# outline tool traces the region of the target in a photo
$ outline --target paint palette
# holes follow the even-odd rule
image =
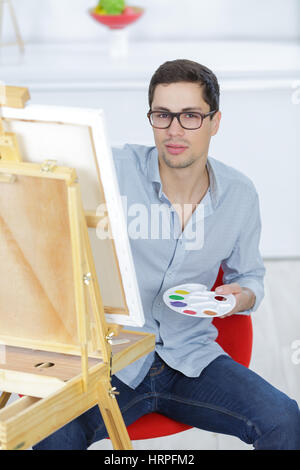
[[[236,304],[236,300],[234,294],[226,295],[219,295],[214,291],[208,291],[206,286],[201,284],[184,284],[168,289],[163,295],[163,299],[166,305],[171,309],[179,313],[193,317],[199,317],[203,318],[216,317],[224,315],[232,310]]]

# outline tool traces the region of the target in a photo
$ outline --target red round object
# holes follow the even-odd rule
[[[127,7],[122,14],[118,15],[102,15],[97,13],[94,9],[90,10],[91,16],[97,21],[104,25],[105,25],[111,29],[121,29],[136,21],[143,14],[144,10],[143,8],[135,7]]]

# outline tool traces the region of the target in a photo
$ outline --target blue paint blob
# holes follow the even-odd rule
[[[171,302],[171,305],[175,307],[183,307],[187,306],[187,304],[179,301],[174,301],[176,302]]]

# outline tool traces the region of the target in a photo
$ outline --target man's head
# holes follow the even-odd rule
[[[149,107],[151,108],[154,96],[156,86],[160,84],[169,84],[179,82],[187,82],[196,83],[201,87],[203,99],[209,106],[211,112],[212,110],[219,111],[219,99],[220,93],[218,81],[214,73],[205,66],[190,60],[182,59],[177,59],[179,60],[168,61],[161,65],[152,76],[149,86],[148,95]]]
[[[150,110],[156,112],[148,115],[152,123],[155,141],[160,157],[170,168],[185,168],[202,159],[206,160],[210,139],[217,132],[221,116],[219,109],[219,86],[216,76],[205,66],[189,60],[174,60],[162,64],[155,72],[150,82],[148,95]],[[167,113],[183,113],[175,118]],[[165,128],[164,122],[169,126]]]

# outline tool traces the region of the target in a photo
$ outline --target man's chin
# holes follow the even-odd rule
[[[169,168],[178,169],[186,168],[190,166],[194,163],[194,160],[192,159],[183,159],[176,157],[167,157],[167,155],[163,153],[162,156],[162,158],[164,162]]]

